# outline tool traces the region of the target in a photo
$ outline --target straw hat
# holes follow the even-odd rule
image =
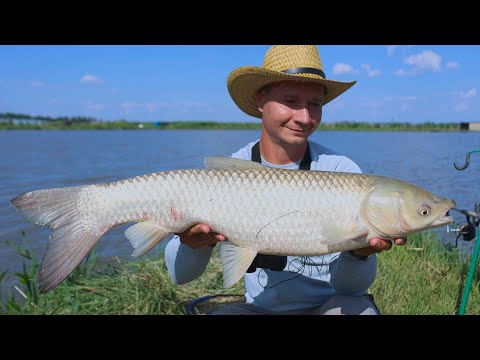
[[[313,82],[322,84],[328,89],[322,105],[326,104],[347,90],[354,85],[357,81],[347,82],[342,82],[326,79],[319,53],[317,47],[313,45],[277,45],[271,47],[265,55],[262,67],[250,66],[246,66],[240,67],[231,72],[227,79],[227,85],[230,95],[239,108],[249,115],[256,117],[261,118],[261,114],[257,108],[256,95],[260,89],[269,84],[276,82],[288,80],[293,80],[305,82]]]

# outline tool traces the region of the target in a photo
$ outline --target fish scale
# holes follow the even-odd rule
[[[82,214],[106,214],[101,218],[102,226],[112,226],[127,222],[143,220],[151,220],[172,232],[180,232],[195,222],[204,222],[209,224],[213,230],[225,234],[229,240],[238,245],[256,250],[268,249],[279,254],[292,253],[287,240],[295,239],[298,254],[310,251],[321,253],[325,251],[324,245],[319,242],[311,245],[310,241],[319,239],[318,233],[325,218],[333,221],[352,222],[372,180],[362,175],[297,171],[267,168],[263,170],[182,170],[151,174],[101,186],[95,185],[85,187],[81,193],[79,209]],[[91,229],[100,220],[97,216],[83,216],[85,228]],[[336,202],[340,208],[345,209],[345,200],[350,203],[349,211],[337,212],[331,203]],[[179,214],[183,214],[183,220],[175,219],[172,210]],[[351,181],[352,176],[361,178],[360,182]]]
[[[444,214],[455,205],[453,201],[439,197],[415,185],[396,179],[372,175],[320,171],[273,169],[254,162],[227,158],[209,158],[206,169],[175,170],[144,175],[109,183],[74,187],[29,191],[10,201],[22,215],[36,224],[50,226],[53,230],[39,268],[40,291],[45,292],[56,286],[70,274],[103,235],[112,227],[120,224],[136,222],[124,232],[134,248],[134,256],[142,255],[171,233],[180,233],[197,223],[207,223],[214,232],[222,233],[229,240],[221,244],[220,253],[223,265],[225,286],[231,286],[242,277],[257,253],[276,255],[312,256],[364,247],[373,236],[392,239],[454,221]],[[422,216],[420,210],[428,207],[428,214]]]

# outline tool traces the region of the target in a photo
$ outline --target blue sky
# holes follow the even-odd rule
[[[141,45],[103,46],[78,45],[54,46],[0,45],[0,112],[10,112],[49,116],[87,116],[105,120],[153,121],[206,120],[232,122],[259,121],[240,111],[230,98],[226,86],[226,79],[229,73],[237,67],[247,65],[261,66],[268,45]],[[480,107],[477,93],[480,89],[480,46],[440,45],[393,46],[389,45],[318,45],[327,78],[342,81],[358,80],[354,87],[324,107],[323,122],[351,121],[392,122],[447,122],[480,121]]]

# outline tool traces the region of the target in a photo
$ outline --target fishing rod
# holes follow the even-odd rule
[[[478,232],[477,229],[480,224],[480,204],[476,203],[475,202],[474,211],[465,210],[454,208],[450,209],[462,213],[466,218],[466,223],[458,226],[454,225],[451,227],[447,224],[447,233],[454,232],[458,233],[454,245],[448,242],[447,247],[448,251],[458,246],[458,239],[462,236],[464,241],[472,241]],[[477,263],[480,251],[480,235],[478,233],[467,278],[465,285],[458,314],[464,316],[466,308]],[[454,162],[454,167],[460,171],[464,170],[469,166],[471,154],[480,152],[480,150],[474,150],[466,153],[466,160],[464,165],[459,165]]]

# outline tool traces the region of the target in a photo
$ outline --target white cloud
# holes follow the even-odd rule
[[[476,88],[473,88],[467,91],[467,92],[463,94],[463,92],[461,96],[467,98],[475,97],[477,94]]]
[[[452,94],[461,98],[465,98],[464,99],[475,97],[477,95],[477,91],[476,88],[473,88],[465,92],[463,91],[458,91],[452,92]]]
[[[421,53],[407,57],[404,61],[406,64],[412,66],[411,72],[414,74],[419,73],[425,71],[432,71],[436,72],[440,71],[441,60],[442,60],[441,56],[430,50],[426,50]]]
[[[398,69],[393,73],[397,76],[404,76],[408,75],[408,71],[407,73],[406,71],[402,69]]]
[[[449,62],[446,63],[446,68],[449,69],[456,69],[460,67],[460,66],[459,62],[453,61]]]
[[[466,102],[461,102],[457,104],[453,107],[453,110],[456,112],[463,112],[468,110],[469,108]]]
[[[103,80],[95,76],[90,74],[85,74],[80,80],[81,83],[88,84],[92,84],[99,85],[103,83]]]
[[[368,77],[373,77],[380,76],[381,72],[380,70],[376,69],[372,69],[370,65],[368,64],[362,64],[361,67],[365,70],[366,70]]]
[[[356,74],[359,72],[358,71],[354,69],[351,65],[342,63],[338,63],[334,65],[333,70],[333,75],[352,74]]]
[[[45,85],[45,83],[38,81],[32,81],[31,83],[31,87],[36,88],[44,87]]]
[[[399,99],[402,101],[414,101],[418,98],[415,96],[401,96]]]
[[[392,56],[395,51],[395,49],[399,46],[397,45],[387,45],[387,54],[388,56]]]
[[[368,72],[368,77],[375,77],[380,76],[381,72],[380,70],[376,69],[372,70]]]
[[[49,105],[53,105],[58,103],[58,100],[55,98],[51,98],[48,102]]]
[[[451,93],[454,96],[458,99],[458,98],[464,100],[456,100],[460,102],[458,102],[453,106],[453,110],[456,112],[464,112],[469,110],[470,100],[471,99],[477,96],[477,92],[476,88],[473,88],[466,91],[455,91]]]
[[[405,76],[409,75],[413,76],[427,71],[439,72],[441,69],[441,63],[442,59],[441,56],[430,50],[426,50],[418,54],[412,55],[408,57],[404,61],[404,63],[410,66],[409,70],[400,69],[396,70],[394,74],[398,76]]]

